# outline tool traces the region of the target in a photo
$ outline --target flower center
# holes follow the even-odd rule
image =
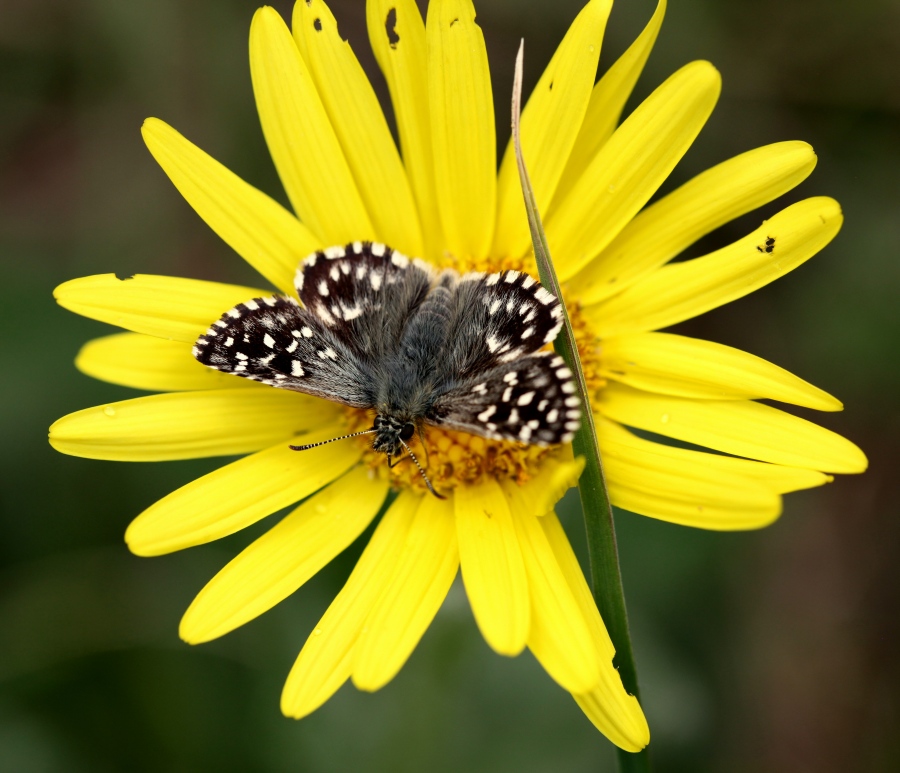
[[[558,447],[532,445],[514,441],[494,440],[467,433],[427,425],[423,428],[422,437],[417,436],[410,440],[410,447],[438,491],[448,492],[458,486],[476,484],[487,478],[511,480],[520,485],[532,479],[544,464],[551,463],[558,453]],[[354,439],[363,449],[363,463],[382,475],[387,475],[395,488],[410,488],[426,494],[427,487],[416,465],[409,459],[402,460],[389,469],[385,455],[372,449],[371,436],[363,435]],[[600,352],[599,341],[589,328],[576,303],[568,307],[590,396],[595,395],[605,383],[600,370]],[[510,269],[522,271],[537,278],[537,271],[532,258],[493,260],[487,259],[462,262],[448,256],[440,267],[452,268],[462,273],[469,271],[495,272]],[[373,426],[375,414],[372,410],[345,408],[348,433],[369,429]]]

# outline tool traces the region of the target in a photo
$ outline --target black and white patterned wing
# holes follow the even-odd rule
[[[369,366],[317,317],[291,297],[273,296],[249,300],[228,311],[199,338],[193,348],[193,356],[202,363],[218,370],[274,386],[321,397],[353,407],[370,407],[374,404],[373,375]]]
[[[562,325],[562,310],[558,299],[527,274],[516,271],[504,271],[491,274],[476,273],[464,275],[456,287],[456,313],[447,339],[446,356],[442,364],[447,380],[466,378],[489,370],[504,363],[513,362],[538,350],[555,339]]]
[[[374,363],[381,362],[398,344],[407,321],[426,296],[435,276],[433,269],[421,260],[411,259],[384,244],[358,241],[344,246],[331,247],[317,252],[305,259],[298,268],[295,283],[300,300],[335,336],[360,357]]]
[[[581,413],[572,374],[561,357],[551,352],[540,352],[496,367],[453,388],[438,398],[425,418],[429,423],[494,439],[503,439],[541,445],[569,442],[580,425]]]

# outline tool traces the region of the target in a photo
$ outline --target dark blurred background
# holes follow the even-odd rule
[[[360,552],[357,545],[285,603],[221,641],[191,649],[176,638],[179,616],[204,582],[266,525],[215,544],[152,560],[132,557],[121,539],[128,521],[156,499],[221,463],[216,460],[133,466],[58,456],[46,443],[46,426],[66,412],[136,394],[77,374],[71,362],[81,343],[109,329],[56,308],[50,291],[63,280],[92,273],[136,271],[256,283],[248,268],[192,213],[147,153],[137,131],[145,116],[160,116],[255,185],[284,200],[255,116],[245,47],[256,0],[0,0],[0,283],[2,540],[0,544],[0,771],[612,771],[612,749],[527,654],[511,661],[492,654],[477,632],[459,585],[399,677],[375,696],[347,688],[304,722],[285,720],[277,710],[281,685],[296,653]],[[678,329],[747,349],[794,371],[844,400],[846,411],[817,418],[861,445],[871,460],[870,472],[787,497],[783,519],[762,532],[719,534],[677,527],[626,513],[617,514],[626,592],[656,767],[661,771],[894,771],[900,769],[898,517],[900,278],[900,5],[896,0],[731,0],[670,0],[668,16],[635,97],[640,98],[690,59],[708,58],[723,72],[724,93],[711,120],[665,190],[735,153],[785,138],[809,140],[818,151],[819,168],[798,190],[703,240],[703,252],[742,235],[779,208],[808,195],[831,194],[844,206],[846,227],[823,253],[776,284]],[[527,38],[526,87],[534,82],[583,0],[481,0],[477,5],[491,58],[500,137],[504,144],[515,46]],[[652,13],[653,0],[617,0],[601,59],[602,71],[624,50]],[[374,72],[361,0],[330,4],[365,66]],[[570,537],[584,556],[582,529],[571,497],[562,508]]]

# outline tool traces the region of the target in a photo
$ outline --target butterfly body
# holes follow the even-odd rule
[[[580,411],[571,374],[559,356],[540,350],[559,333],[562,317],[559,301],[529,275],[514,271],[460,275],[452,270],[438,271],[378,243],[358,242],[317,252],[301,262],[295,281],[300,301],[286,295],[252,299],[224,313],[195,344],[193,354],[200,362],[219,370],[281,388],[298,391],[375,412],[373,448],[393,458],[423,425],[434,425],[493,438],[545,445],[569,441],[579,425]]]

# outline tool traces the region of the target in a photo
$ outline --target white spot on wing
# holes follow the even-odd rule
[[[291,374],[296,377],[301,377],[305,375],[304,370],[300,361],[296,360],[292,360],[291,365]]]
[[[274,338],[270,334],[266,333],[264,336],[263,341],[266,346],[270,348],[274,348],[276,342]]]
[[[374,242],[371,246],[371,253],[378,257],[382,257],[385,253],[386,249],[385,245],[380,243]]]
[[[535,394],[534,390],[523,394],[518,398],[517,403],[518,406],[524,406],[529,404],[533,399]]]
[[[535,292],[534,296],[541,304],[546,305],[554,301],[555,297],[543,287],[541,287]]]

